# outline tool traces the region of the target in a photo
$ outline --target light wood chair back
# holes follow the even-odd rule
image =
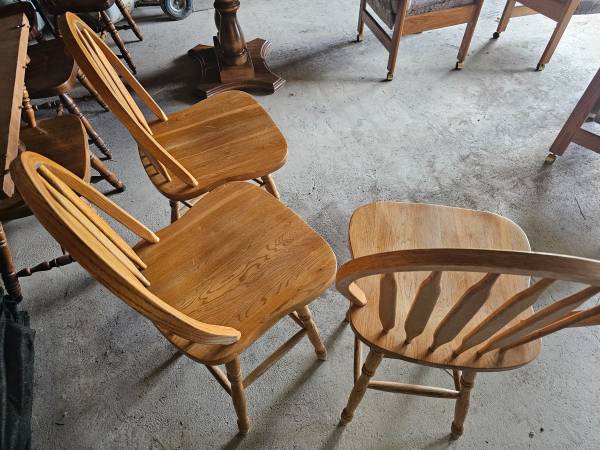
[[[94,32],[90,27],[74,14],[68,12],[59,17],[59,27],[66,46],[87,78],[98,91],[111,110],[128,130],[137,142],[141,151],[145,154],[152,165],[167,181],[171,181],[171,174],[190,186],[198,186],[198,181],[181,164],[166,151],[154,137],[151,129],[143,113],[129,92],[120,77],[122,77],[143,102],[155,115],[161,121],[168,121],[167,116],[156,102],[105,43]]]
[[[600,291],[600,261],[568,256],[529,252],[471,249],[416,249],[374,254],[354,259],[341,267],[337,276],[337,289],[357,307],[366,305],[369,300],[356,282],[363,277],[380,276],[379,315],[384,333],[398,326],[403,326],[407,344],[417,337],[427,339],[430,352],[460,336],[454,343],[453,355],[457,356],[478,345],[477,354],[482,355],[497,349],[506,350],[528,343],[567,327],[600,323],[600,305],[581,310],[577,308]],[[445,272],[467,272],[484,274],[478,281],[467,288],[441,320],[434,326],[428,325],[436,307],[436,303],[444,286],[444,276]],[[516,276],[539,277],[539,281],[508,298],[488,314],[465,334],[464,329],[482,308],[488,299],[494,285],[501,276]],[[423,272],[429,273],[418,287],[403,324],[396,324],[396,315],[398,284],[394,273]],[[526,310],[534,305],[545,291],[557,281],[584,283],[586,287],[539,310],[525,320],[514,320]]]
[[[174,334],[197,343],[212,344],[230,344],[239,340],[240,332],[232,328],[207,324],[194,319],[174,308],[153,294],[148,288],[150,284],[142,272],[148,267],[118,233],[80,197],[82,197],[147,242],[159,243],[158,236],[88,184],[61,166],[35,152],[22,152],[11,166],[11,174],[20,193],[40,222],[69,254],[99,281],[134,309],[160,327]]]

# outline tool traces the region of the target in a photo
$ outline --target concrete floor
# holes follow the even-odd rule
[[[333,247],[340,262],[347,261],[346,228],[351,213],[358,205],[377,200],[408,200],[488,210],[508,216],[524,228],[535,250],[600,258],[600,157],[575,145],[551,167],[541,166],[548,148],[597,69],[600,55],[600,16],[575,16],[551,63],[542,74],[533,71],[554,26],[541,16],[515,19],[499,41],[490,40],[503,5],[499,0],[486,1],[464,71],[452,71],[463,28],[457,27],[406,37],[401,45],[396,81],[382,84],[388,55],[370,32],[361,45],[353,43],[358,0],[315,0],[308,2],[257,0],[242,2],[240,18],[246,37],[264,36],[275,42],[270,65],[288,81],[275,95],[257,97],[279,125],[289,142],[289,163],[275,175],[285,202],[320,232]],[[599,448],[600,440],[599,331],[592,329],[572,329],[545,340],[544,350],[537,360],[521,370],[479,376],[464,437],[457,443],[447,442],[454,403],[441,400],[369,392],[352,423],[344,429],[335,427],[351,387],[352,332],[342,321],[347,302],[332,288],[312,308],[329,350],[329,361],[320,365],[307,341],[300,344],[247,392],[253,430],[244,440],[237,437],[235,415],[228,397],[203,367],[185,358],[174,359],[175,351],[152,326],[87,275],[78,265],[22,279],[25,302],[37,331],[33,436],[35,448],[105,449],[278,448]],[[200,42],[210,42],[215,24],[208,10],[176,23],[162,19],[159,8],[143,8],[135,12],[146,39],[135,43],[131,33],[123,32],[139,69],[139,78],[167,112],[195,103],[194,81],[198,66],[186,56],[187,49]],[[112,198],[154,230],[168,224],[168,206],[143,174],[133,140],[110,113],[101,113],[92,101],[81,105],[115,153],[109,165],[127,183],[128,191]],[[29,265],[56,256],[59,248],[32,217],[6,225],[18,266]],[[380,378],[451,386],[451,380],[444,372],[397,362],[384,362]],[[243,369],[248,370],[287,337],[291,329],[285,320],[244,355]]]

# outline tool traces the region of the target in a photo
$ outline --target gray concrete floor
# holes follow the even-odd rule
[[[533,71],[554,26],[541,16],[515,19],[498,42],[490,40],[503,5],[500,0],[486,1],[464,71],[452,71],[463,28],[457,27],[406,37],[401,45],[396,81],[382,84],[388,55],[368,31],[362,44],[353,43],[358,0],[314,0],[310,2],[255,0],[242,2],[240,21],[248,38],[263,36],[275,42],[270,65],[288,81],[275,95],[258,97],[289,140],[289,163],[275,175],[285,202],[322,234],[333,247],[341,263],[347,260],[346,229],[351,212],[362,203],[386,199],[428,202],[487,210],[506,215],[524,228],[535,250],[598,258],[600,225],[600,157],[575,145],[552,167],[541,166],[548,148],[597,69],[600,55],[600,16],[575,16],[548,68],[540,74]],[[243,441],[236,436],[236,420],[229,399],[203,367],[185,358],[174,359],[175,351],[152,326],[87,275],[77,264],[22,280],[26,306],[37,330],[33,431],[35,448],[159,448],[484,448],[599,448],[600,440],[599,332],[593,329],[572,329],[545,340],[543,352],[535,362],[520,370],[479,376],[464,437],[456,444],[447,442],[454,405],[448,401],[369,392],[351,425],[343,429],[335,427],[351,387],[352,332],[342,321],[347,303],[333,288],[314,303],[313,310],[329,351],[329,361],[319,365],[307,341],[297,347],[247,392],[253,430]],[[186,56],[187,49],[200,42],[210,42],[214,26],[209,10],[177,23],[162,19],[159,8],[143,8],[135,12],[146,39],[135,43],[131,33],[122,32],[139,68],[139,78],[168,112],[195,103],[194,81],[198,66]],[[155,230],[168,223],[168,206],[143,174],[133,140],[110,113],[102,113],[92,101],[81,105],[114,151],[114,161],[107,163],[129,186],[126,192],[112,198]],[[58,247],[32,217],[6,225],[19,267],[57,256]],[[382,378],[451,386],[451,379],[442,371],[387,361],[379,372]],[[249,370],[292,331],[285,321],[261,339],[243,358],[243,369]]]

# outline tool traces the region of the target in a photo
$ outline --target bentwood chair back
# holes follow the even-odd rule
[[[180,111],[167,115],[101,39],[77,16],[67,13],[59,19],[59,25],[66,45],[83,71],[112,110],[138,143],[141,159],[148,176],[158,190],[170,200],[172,222],[179,217],[177,203],[193,199],[227,182],[254,180],[274,196],[279,197],[271,173],[283,166],[287,157],[287,145],[283,136],[266,111],[248,94],[238,91],[222,93]],[[148,122],[120,77],[126,82],[142,101],[156,116],[157,120]]]
[[[248,432],[251,424],[246,411],[245,390],[304,337],[308,337],[319,359],[326,359],[326,351],[307,305],[325,291],[334,279],[336,268],[335,256],[325,241],[292,211],[267,192],[246,182],[232,182],[212,191],[200,199],[180,220],[154,233],[93,188],[59,165],[36,153],[22,152],[11,166],[11,173],[22,197],[44,227],[88,272],[130,306],[152,322],[165,337],[183,354],[205,366],[232,398],[237,415],[240,433]],[[279,321],[288,315],[300,329],[243,379],[240,368],[240,354]],[[132,248],[80,196],[140,237],[142,241]],[[225,364],[226,375],[217,365]]]
[[[171,307],[147,289],[150,284],[141,271],[147,267],[128,244],[88,205],[80,197],[84,198],[147,242],[158,242],[158,237],[116,204],[61,166],[36,153],[25,152],[13,164],[14,168],[11,172],[23,198],[42,224],[72,256],[77,261],[97,279],[134,309],[154,322],[179,335],[195,342],[225,344],[235,342],[239,337],[239,332],[229,328],[209,325],[190,318]]]
[[[382,203],[364,206],[355,213],[351,227],[351,245],[355,258],[342,266],[337,274],[337,288],[351,303],[349,318],[358,340],[371,348],[361,375],[359,361],[355,361],[355,385],[341,419],[344,424],[350,421],[366,389],[456,399],[455,419],[452,425],[452,438],[461,436],[476,372],[514,369],[532,361],[540,352],[540,338],[567,327],[600,323],[600,306],[576,309],[600,291],[600,261],[561,255],[529,252],[526,237],[515,224],[495,215],[432,205]],[[384,356],[454,371],[455,390],[370,380]],[[533,306],[549,288],[560,281],[585,284],[575,292],[534,312]],[[435,248],[437,238],[452,245],[475,242],[475,248]],[[403,242],[419,241],[423,248],[395,250]],[[476,236],[481,229],[500,236],[488,238]],[[397,220],[397,236],[385,221]],[[501,249],[486,248],[486,240]],[[418,222],[421,229],[411,228]],[[530,285],[531,276],[538,280]]]
[[[166,121],[167,117],[160,107],[137,80],[125,67],[105,43],[80,18],[68,12],[62,17],[61,24],[66,23],[71,33],[63,33],[63,37],[69,49],[74,55],[81,67],[110,108],[137,141],[156,170],[170,181],[171,175],[179,177],[183,182],[192,186],[197,185],[197,180],[153,138],[153,134],[145,117],[119,76],[122,76],[147,107],[154,113],[159,120]]]

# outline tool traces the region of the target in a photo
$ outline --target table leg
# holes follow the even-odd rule
[[[218,32],[217,36],[213,37],[214,46],[199,44],[188,52],[193,57],[199,61],[201,69],[201,80],[199,86],[200,92],[206,97],[232,89],[255,90],[272,93],[283,85],[285,81],[270,70],[265,60],[270,50],[270,43],[262,39],[255,39],[246,43],[241,28],[237,19],[237,14],[240,4],[239,0],[215,0],[215,21]]]
[[[5,232],[1,222],[0,223],[0,268],[2,280],[7,294],[16,304],[22,300],[22,295],[19,281],[16,272],[10,249],[7,241]]]

